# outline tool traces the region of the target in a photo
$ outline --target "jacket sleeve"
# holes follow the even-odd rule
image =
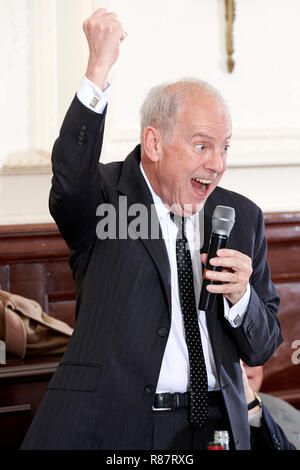
[[[266,407],[263,404],[262,408],[262,412],[261,427],[250,427],[251,431],[251,446],[252,450],[296,450],[295,446],[290,442],[282,429],[274,420]]]
[[[101,177],[99,169],[99,159],[102,146],[106,108],[103,114],[98,114],[85,107],[75,96],[66,115],[61,128],[59,136],[54,145],[52,153],[52,166],[53,172],[52,185],[49,198],[49,206],[50,212],[70,249],[74,252],[87,248],[93,241],[95,237],[96,208],[106,197],[104,188],[101,184]]]
[[[248,306],[241,325],[236,328],[230,328],[233,337],[238,349],[239,356],[244,362],[250,366],[255,366],[262,365],[268,360],[283,341],[280,323],[277,314],[279,306],[280,300],[275,288],[271,280],[270,270],[267,260],[267,244],[264,233],[264,221],[262,211],[258,208],[258,221],[255,239],[253,260],[252,264],[253,272],[250,280],[251,292]]]

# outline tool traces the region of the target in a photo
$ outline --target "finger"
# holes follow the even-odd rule
[[[218,294],[230,294],[237,293],[241,292],[241,287],[239,283],[225,283],[220,285],[212,284],[207,285],[206,288],[208,292]],[[244,293],[245,289],[243,289]]]
[[[98,9],[94,12],[93,13],[90,17],[90,18],[94,18],[105,15],[106,13],[107,15],[107,9],[103,8],[100,8]]]
[[[99,8],[99,10],[97,10],[89,17],[95,19],[103,18],[116,19],[117,17],[116,13],[112,12],[114,11],[109,11],[105,8]]]
[[[247,268],[245,267],[248,267],[245,262],[238,257],[222,257],[224,258],[216,257],[218,258],[214,258],[210,259],[210,263],[212,266],[216,266],[230,268],[236,270],[242,270]]]
[[[240,277],[238,273],[234,272],[222,271],[221,272],[208,270],[205,273],[205,278],[207,278],[217,282],[236,283],[240,282]]]
[[[117,20],[117,15],[115,13],[111,12],[107,12],[105,15],[105,18],[110,19]]]
[[[222,257],[228,257],[241,256],[247,256],[242,253],[236,250],[224,248],[222,249],[217,250],[217,256]]]
[[[127,34],[125,31],[124,33],[121,23],[117,21],[97,22],[99,21],[88,21],[83,24],[83,29],[86,35],[96,33],[96,35],[101,34],[109,35],[113,35],[120,38],[121,43],[126,38]]]

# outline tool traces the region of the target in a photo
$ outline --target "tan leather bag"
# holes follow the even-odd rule
[[[41,307],[36,301],[14,294],[0,290],[0,340],[5,341],[6,353],[12,354],[22,359],[26,356],[32,356],[60,354],[64,352],[67,346],[73,331],[71,327],[63,322],[46,314]]]

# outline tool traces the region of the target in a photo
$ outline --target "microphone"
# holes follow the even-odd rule
[[[219,249],[226,248],[227,242],[235,221],[235,212],[234,208],[225,206],[217,205],[212,218],[212,232],[209,245],[207,260],[203,275],[203,280],[200,297],[199,306],[199,310],[209,311],[213,310],[216,294],[207,291],[206,286],[210,284],[220,284],[220,282],[214,281],[206,278],[206,270],[221,271],[222,267],[220,266],[212,266],[209,261],[217,256],[216,254]]]

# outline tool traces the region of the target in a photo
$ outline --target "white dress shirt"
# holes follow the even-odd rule
[[[164,238],[169,259],[171,274],[171,290],[172,312],[170,331],[162,362],[156,393],[168,391],[172,393],[177,392],[186,392],[189,388],[189,362],[182,314],[179,297],[176,255],[176,245],[177,227],[170,217],[169,211],[160,198],[154,191],[150,184],[141,164],[140,169],[152,195]],[[188,240],[192,262],[196,307],[198,304],[200,295],[202,279],[202,268],[199,249],[193,248],[201,246],[199,242],[200,233],[197,229],[196,218],[198,214],[187,218],[186,227],[186,235]],[[197,310],[201,338],[207,373],[209,390],[220,390],[212,348],[206,324],[206,315],[204,311]],[[85,77],[77,94],[78,99],[87,107],[98,113],[102,113],[107,103],[109,84],[106,83],[104,92],[100,89]],[[228,303],[224,296],[224,316],[233,328],[241,325],[250,297],[250,287],[248,283],[247,291],[237,304],[230,308]]]

